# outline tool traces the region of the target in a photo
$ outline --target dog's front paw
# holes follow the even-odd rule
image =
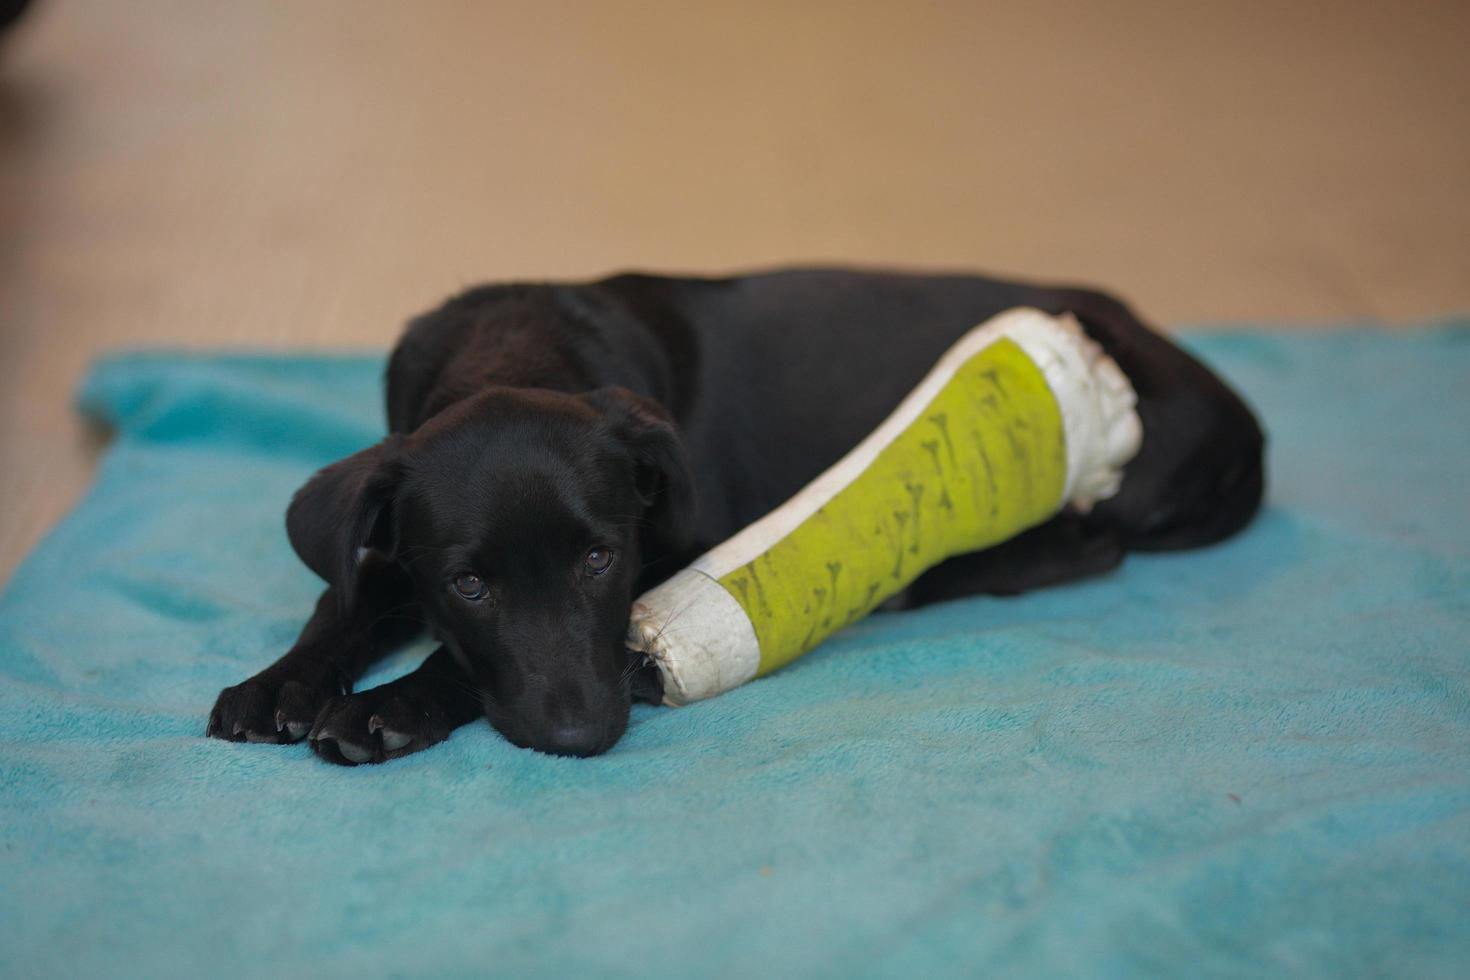
[[[341,765],[379,763],[419,751],[445,739],[454,726],[447,720],[443,707],[432,694],[400,683],[329,699],[317,716],[309,735],[311,748],[323,759]]]
[[[227,740],[282,744],[299,741],[306,736],[324,704],[347,689],[342,680],[331,669],[294,671],[281,671],[278,665],[242,683],[222,690],[210,714],[206,735]]]

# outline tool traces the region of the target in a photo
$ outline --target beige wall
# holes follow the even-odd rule
[[[124,343],[387,346],[404,317],[466,283],[489,278],[583,276],[627,266],[708,271],[807,259],[947,266],[1106,283],[1163,324],[1253,320],[1407,319],[1470,308],[1470,4],[1337,2],[723,3],[433,3],[43,0],[0,57],[0,579],[85,485],[95,451],[68,413],[67,396],[94,351]]]

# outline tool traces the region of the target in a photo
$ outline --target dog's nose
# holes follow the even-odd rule
[[[580,757],[589,757],[597,754],[606,748],[603,730],[595,726],[583,724],[557,725],[551,729],[545,742],[537,747],[544,752],[557,755]]]

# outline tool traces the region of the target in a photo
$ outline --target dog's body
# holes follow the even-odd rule
[[[1103,294],[958,276],[925,276],[833,270],[793,270],[726,279],[680,279],[627,274],[589,284],[479,287],[412,322],[388,369],[389,439],[322,471],[298,494],[287,517],[293,547],[330,584],[295,648],[260,675],[221,693],[208,733],[238,740],[285,742],[308,736],[319,754],[338,762],[380,761],[433,745],[457,725],[484,715],[515,744],[584,756],[610,748],[625,728],[631,693],[656,698],[655,674],[635,670],[621,644],[631,598],[789,497],[873,430],[961,333],[1015,305],[1076,314],[1088,333],[1122,366],[1138,393],[1145,440],[1117,495],[1084,517],[1068,513],[995,549],[951,560],[923,575],[899,601],[909,605],[979,593],[1010,593],[1111,569],[1127,551],[1184,548],[1218,541],[1246,525],[1262,499],[1263,435],[1249,409],[1204,367]],[[444,644],[417,672],[383,687],[350,695],[350,684],[370,663],[427,625]]]

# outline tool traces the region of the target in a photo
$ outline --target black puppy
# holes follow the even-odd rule
[[[929,276],[812,269],[713,280],[623,275],[593,283],[488,286],[471,290],[412,322],[391,358],[387,376],[388,438],[315,474],[290,503],[286,530],[299,557],[329,584],[296,645],[270,668],[219,695],[207,732],[226,739],[286,743],[308,737],[319,756],[341,763],[379,762],[425,748],[481,715],[517,746],[586,757],[611,748],[626,727],[632,697],[658,699],[657,673],[630,658],[622,645],[632,598],[782,502],[873,430],[961,333],[1010,306],[1073,313],[1129,376],[1138,394],[1145,439],[1117,494],[1085,517],[1066,514],[997,548],[948,561],[919,578],[900,601],[909,605],[979,593],[1011,593],[1110,569],[1130,550],[1185,548],[1216,542],[1246,525],[1261,501],[1263,436],[1249,408],[1209,371],[1105,294],[960,276]],[[377,688],[351,694],[352,683],[370,664],[426,627],[442,644],[415,673]]]

